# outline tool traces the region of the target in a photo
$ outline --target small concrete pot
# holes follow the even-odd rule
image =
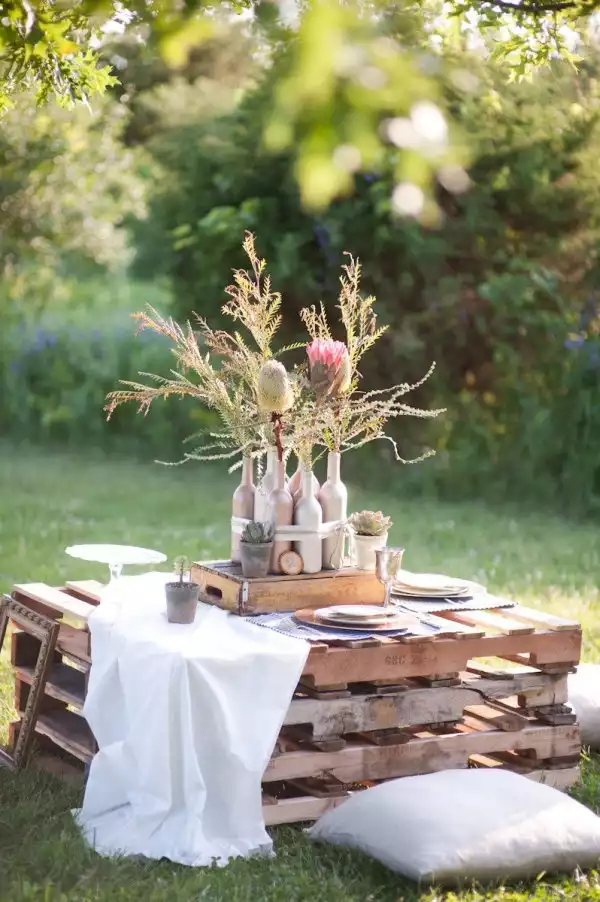
[[[242,572],[243,576],[247,578],[263,578],[268,575],[270,559],[274,542],[256,544],[245,542],[240,542],[240,552]]]
[[[167,618],[170,623],[189,624],[194,622],[197,607],[199,592],[199,585],[192,583],[171,582],[166,584],[165,588],[167,604]]]

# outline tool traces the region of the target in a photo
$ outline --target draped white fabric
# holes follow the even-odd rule
[[[91,616],[92,666],[84,712],[100,748],[92,762],[83,805],[75,815],[85,837],[100,854],[140,855],[195,866],[226,863],[230,857],[272,853],[272,844],[264,826],[261,809],[261,780],[308,653],[309,644],[253,625],[241,618],[200,603],[193,626],[168,624],[163,585],[173,577],[152,572],[138,577],[125,577],[107,587],[101,604]]]

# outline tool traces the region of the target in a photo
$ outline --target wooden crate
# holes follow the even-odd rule
[[[259,579],[247,579],[242,576],[240,565],[227,561],[211,564],[193,563],[191,578],[200,586],[201,600],[242,616],[277,611],[290,611],[306,608],[314,609],[332,604],[382,604],[384,599],[384,586],[373,573],[350,568],[337,571],[324,571],[314,574],[301,574],[297,576],[272,575]]]
[[[580,739],[575,717],[566,706],[568,674],[578,666],[581,648],[580,624],[516,605],[508,609],[468,612],[457,609],[426,618],[432,634],[414,637],[349,639],[313,643],[263,781],[263,810],[267,825],[312,820],[353,792],[386,779],[466,766],[507,768],[565,790],[577,780]],[[81,714],[90,660],[86,620],[98,599],[98,584],[86,580],[57,589],[41,584],[17,585],[12,593],[24,603],[60,618],[59,639],[37,730],[47,747],[86,763],[94,753],[94,741]],[[18,634],[12,639],[17,708],[22,711],[34,653],[30,637]]]
[[[94,738],[81,712],[85,698],[90,665],[90,638],[86,620],[99,601],[100,584],[92,580],[67,583],[63,588],[51,587],[43,583],[18,584],[13,587],[12,597],[33,610],[59,622],[58,637],[52,663],[49,670],[35,728],[38,739],[53,770],[61,759],[67,762],[84,764],[90,761],[96,749]],[[14,706],[19,715],[23,714],[32,682],[40,641],[24,631],[14,630],[11,637],[11,659],[15,680]],[[9,744],[14,744],[20,726],[20,719],[9,725]]]

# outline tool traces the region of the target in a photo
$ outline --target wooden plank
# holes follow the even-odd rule
[[[73,619],[80,624],[86,626],[88,619],[94,608],[90,604],[65,593],[44,583],[31,583],[27,584],[14,584],[13,593],[21,600],[31,599],[32,601],[40,603],[64,616],[65,615]]]
[[[95,605],[99,604],[102,596],[101,594],[105,587],[103,584],[96,580],[81,580],[79,581],[66,581],[66,588],[77,595]]]
[[[534,632],[535,627],[530,624],[524,624],[511,619],[499,611],[471,611],[449,610],[443,612],[443,617],[454,622],[465,624],[476,628],[481,627],[486,631],[502,635],[526,635]]]
[[[62,663],[53,663],[48,672],[44,691],[45,695],[61,701],[79,710],[83,707],[85,692],[85,674],[74,668]],[[14,670],[16,677],[26,683],[31,684],[35,668],[27,666],[17,666]]]
[[[485,635],[484,631],[463,623],[455,622],[452,625],[447,618],[434,614],[424,614],[419,617],[422,623],[432,625],[437,631],[430,637],[427,636],[407,637],[400,636],[390,641],[405,642],[409,642],[417,640],[421,641],[436,638],[461,638],[467,636],[473,638]]]
[[[530,722],[527,717],[520,714],[490,703],[490,704],[471,705],[466,707],[466,713],[482,721],[488,725],[509,732],[521,730],[529,726]]]
[[[434,674],[464,671],[472,658],[509,657],[526,652],[535,664],[559,665],[579,660],[581,649],[581,630],[556,632],[542,632],[525,635],[471,637],[465,636],[459,640],[441,639],[415,645],[385,645],[381,647],[350,650],[329,647],[326,653],[315,655],[309,653],[302,677],[310,675],[315,685],[364,682],[380,679],[393,681],[409,677],[430,676]]]
[[[263,805],[263,812],[265,826],[274,826],[280,824],[302,822],[316,820],[328,811],[335,807],[345,800],[346,796],[329,798],[305,797],[278,800],[276,804]]]
[[[516,620],[531,624],[539,629],[559,631],[566,630],[580,629],[581,625],[576,621],[563,618],[544,612],[538,611],[518,605],[510,608],[510,616]]]
[[[325,773],[343,782],[384,779],[467,766],[469,755],[486,754],[514,749],[534,749],[539,759],[580,754],[579,730],[575,726],[553,727],[532,726],[513,733],[492,730],[467,734],[458,732],[445,735],[424,735],[404,744],[380,747],[363,743],[348,743],[344,749],[334,752],[296,751],[282,754],[271,759],[264,776],[265,782],[313,776]]]
[[[83,665],[89,666],[91,662],[90,633],[86,630],[77,628],[61,622],[57,642],[57,648],[62,654]]]
[[[36,732],[49,738],[57,745],[64,749],[76,758],[85,762],[91,761],[94,754],[94,743],[93,736],[86,722],[82,716],[68,710],[63,710],[40,715],[36,724]]]

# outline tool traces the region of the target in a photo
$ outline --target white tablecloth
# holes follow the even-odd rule
[[[225,864],[230,857],[272,853],[272,843],[265,829],[261,809],[261,780],[308,653],[309,644],[256,626],[216,608],[200,603],[194,625],[168,624],[163,584],[173,577],[152,572],[141,577],[125,577],[107,588],[101,604],[91,616],[92,666],[84,713],[100,747],[92,763],[82,809],[74,813],[85,837],[100,854],[140,855],[192,865]]]

